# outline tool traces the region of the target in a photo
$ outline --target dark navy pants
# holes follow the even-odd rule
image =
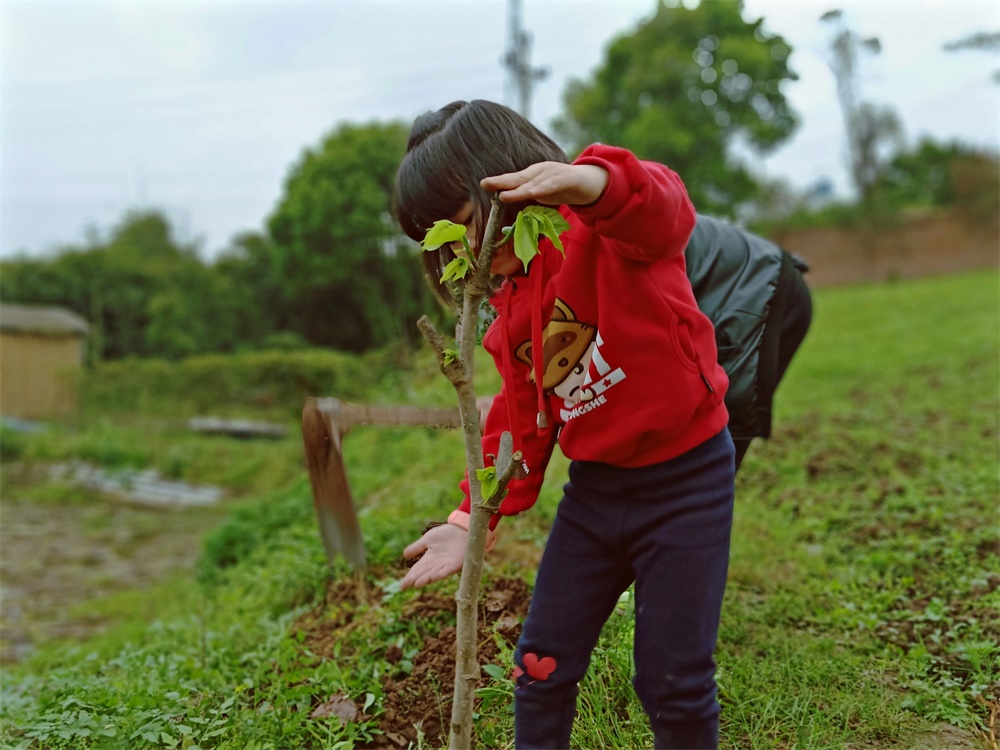
[[[713,657],[727,572],[733,507],[734,447],[727,429],[684,455],[656,465],[633,469],[574,461],[540,566],[530,608],[516,652],[515,727],[516,748],[568,749],[578,690],[602,628],[622,593],[635,581],[634,687],[650,720],[656,748],[716,748],[718,741],[718,707]]]

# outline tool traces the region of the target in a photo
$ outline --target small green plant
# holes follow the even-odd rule
[[[526,271],[530,262],[539,252],[539,237],[546,236],[561,253],[565,251],[559,236],[569,228],[568,222],[556,209],[545,206],[529,206],[518,213],[513,224],[503,229],[498,245],[506,243],[513,237],[515,255],[521,260]],[[424,251],[434,251],[444,245],[460,241],[464,247],[456,253],[456,258],[446,266],[440,280],[444,282],[450,280],[464,280],[472,267],[472,253],[465,226],[446,220],[438,220],[428,231],[420,245]]]

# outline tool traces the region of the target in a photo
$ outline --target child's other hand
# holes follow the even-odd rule
[[[468,532],[454,524],[446,523],[429,529],[420,539],[407,547],[402,554],[408,560],[423,554],[401,581],[401,589],[405,590],[410,587],[420,587],[461,571],[465,555]]]
[[[481,396],[483,397],[478,397],[476,402],[480,424],[480,430],[482,434],[485,429],[486,421],[494,399],[494,396]]]
[[[500,199],[506,203],[533,201],[547,205],[588,205],[597,201],[603,194],[609,180],[608,172],[601,167],[589,164],[567,164],[559,162],[539,162],[521,171],[486,178],[481,181],[481,187],[488,192],[499,192]]]

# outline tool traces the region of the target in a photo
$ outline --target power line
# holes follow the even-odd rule
[[[523,29],[521,21],[521,0],[508,0],[509,22],[508,48],[501,60],[502,65],[509,71],[506,88],[506,97],[509,104],[513,100],[516,89],[518,103],[516,108],[524,118],[530,119],[530,108],[532,92],[535,83],[545,79],[551,73],[548,67],[531,67],[530,54],[532,42],[532,35]]]

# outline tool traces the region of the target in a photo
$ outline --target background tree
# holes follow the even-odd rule
[[[180,357],[196,353],[275,345],[318,345],[357,351],[393,342],[417,340],[416,319],[433,306],[416,257],[417,247],[399,232],[390,212],[394,176],[404,150],[408,129],[399,123],[339,127],[315,149],[307,150],[292,170],[265,234],[249,232],[238,235],[212,266],[200,260],[196,246],[177,242],[167,217],[157,211],[131,212],[105,239],[94,235],[86,245],[65,247],[48,259],[19,258],[2,263],[0,293],[5,301],[67,306],[92,321],[91,347],[96,358],[118,358],[130,355]]]
[[[244,312],[254,307],[241,297],[235,280],[214,271],[200,260],[196,246],[177,244],[167,217],[156,211],[129,213],[105,241],[95,236],[87,246],[68,246],[49,258],[20,258],[3,263],[0,275],[0,295],[5,301],[66,306],[92,322],[91,358],[114,359],[131,355],[177,357],[204,351],[227,351],[247,342],[245,338],[252,329],[243,324]]]
[[[808,195],[795,189],[787,178],[759,178],[757,189],[752,200],[743,205],[738,218],[752,227],[763,225],[779,224],[793,215],[808,209]]]
[[[430,304],[430,294],[422,279],[415,245],[400,234],[390,211],[395,173],[405,151],[408,128],[400,123],[339,126],[317,148],[307,150],[292,170],[281,201],[268,222],[273,277],[281,280],[281,295],[271,303],[277,305],[281,327],[301,333],[310,343],[350,350],[360,350],[398,340],[414,341],[418,335],[414,323]]]
[[[958,216],[976,230],[995,233],[1000,222],[1000,156],[995,152],[986,151],[957,141],[943,143],[925,137],[916,147],[897,153],[881,177],[880,188],[888,204],[896,209],[934,207],[954,210]]]
[[[629,148],[642,158],[663,162],[680,173],[696,206],[702,211],[733,215],[740,204],[751,198],[757,185],[750,171],[731,151],[737,140],[755,153],[765,154],[790,137],[798,121],[781,90],[782,82],[798,78],[787,65],[791,48],[782,37],[765,32],[762,19],[750,22],[742,18],[742,3],[737,0],[715,0],[700,3],[696,9],[660,4],[654,16],[641,23],[634,32],[616,38],[608,48],[604,61],[590,81],[572,80],[565,94],[566,115],[557,121],[555,130],[573,152],[592,142],[599,141]]]
[[[948,52],[967,50],[980,50],[993,53],[994,60],[1000,51],[1000,30],[991,32],[977,32],[950,43],[945,44],[943,48]],[[995,69],[992,75],[992,79],[995,83],[1000,84],[1000,69]]]
[[[305,341],[301,335],[288,330],[288,321],[282,318],[283,280],[280,276],[273,244],[266,234],[249,231],[238,234],[232,238],[228,247],[220,253],[213,265],[214,272],[228,281],[227,298],[237,309],[237,339],[245,344],[252,344],[267,348],[277,341],[297,342],[304,347]]]
[[[881,44],[877,37],[862,38],[846,26],[842,10],[831,10],[819,17],[822,22],[837,25],[837,30],[831,42],[832,57],[829,63],[836,79],[838,98],[843,116],[848,149],[849,170],[863,207],[870,206],[888,160],[887,153],[892,147],[898,148],[902,141],[902,126],[894,111],[887,107],[859,101],[857,87],[859,51],[880,54]]]
[[[970,146],[957,141],[944,143],[925,137],[915,147],[899,151],[889,163],[881,176],[882,189],[892,204],[900,208],[917,207],[951,207],[959,203],[959,192],[955,179],[956,165],[977,160],[996,161],[995,156],[991,159]]]

